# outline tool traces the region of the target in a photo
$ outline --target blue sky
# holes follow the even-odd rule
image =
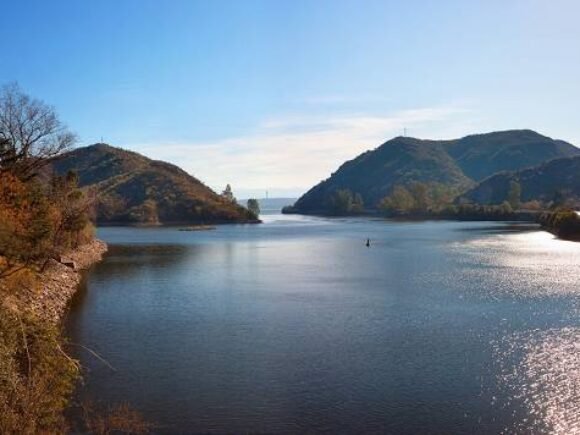
[[[311,0],[219,1],[167,0],[31,1],[3,1],[0,34],[0,83],[16,81],[29,93],[54,105],[67,125],[80,136],[79,146],[97,142],[102,136],[106,142],[176,163],[217,190],[230,182],[238,196],[258,195],[268,189],[271,195],[295,195],[330,175],[342,162],[407,130],[410,136],[429,138],[454,138],[471,133],[514,128],[532,128],[544,134],[580,145],[580,25],[580,3],[574,0],[372,1]]]

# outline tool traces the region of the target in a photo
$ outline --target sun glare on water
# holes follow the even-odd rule
[[[497,297],[517,297],[530,298],[563,296],[580,297],[580,286],[577,281],[580,276],[580,243],[561,240],[543,230],[509,234],[501,234],[475,239],[465,243],[456,243],[454,249],[460,258],[460,262],[470,270],[467,279],[477,279],[488,283],[488,294],[482,296]]]
[[[527,433],[531,430],[535,433],[548,433],[562,435],[580,434],[580,327],[565,327],[551,329],[544,331],[533,330],[528,332],[518,333],[505,337],[496,348],[496,357],[501,369],[498,381],[506,390],[512,401],[518,401],[522,404],[525,414],[513,428],[506,428],[505,433]],[[519,363],[513,364],[514,359]]]
[[[523,433],[580,434],[580,284],[580,243],[562,241],[543,231],[510,234],[501,234],[471,241],[462,247],[468,253],[464,261],[473,266],[473,276],[490,283],[490,291],[495,297],[504,299],[515,298],[527,300],[540,312],[543,302],[562,303],[567,311],[562,317],[562,327],[543,329],[536,327],[508,333],[494,344],[494,359],[500,368],[497,380],[510,398],[507,406],[514,409],[515,427],[506,428],[504,433]]]

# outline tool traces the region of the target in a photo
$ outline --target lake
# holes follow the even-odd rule
[[[173,228],[100,228],[97,235],[111,245],[108,256],[88,272],[65,324],[71,341],[91,348],[110,363],[115,370],[76,346],[78,356],[86,368],[85,381],[77,395],[106,403],[128,402],[157,424],[159,433],[313,433],[539,433],[580,433],[580,243],[556,240],[552,235],[524,225],[482,222],[393,222],[369,219],[330,219],[300,216],[264,215],[265,224],[222,226],[215,231],[181,232]]]

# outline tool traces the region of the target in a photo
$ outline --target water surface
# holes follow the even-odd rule
[[[67,325],[71,340],[94,349],[115,368],[115,372],[88,353],[78,354],[88,371],[79,395],[107,403],[130,402],[167,433],[314,432],[339,433],[578,433],[580,429],[580,244],[558,240],[537,229],[499,223],[424,222],[407,223],[362,219],[334,219],[270,215],[263,225],[225,226],[208,232],[180,232],[174,229],[101,228],[98,235],[110,244],[110,254],[88,273],[85,287],[74,302]]]

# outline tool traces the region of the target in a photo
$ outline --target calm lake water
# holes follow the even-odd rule
[[[106,260],[91,269],[69,315],[67,326],[71,340],[95,350],[115,368],[115,372],[86,351],[77,353],[87,371],[79,396],[107,403],[129,402],[157,424],[160,433],[324,432],[329,433],[459,434],[464,433],[580,433],[580,244],[556,240],[549,233],[501,223],[429,222],[413,223],[268,215],[263,225],[227,226],[205,232],[180,232],[175,229],[101,228],[97,234],[111,245]],[[370,249],[363,243],[370,237]]]

